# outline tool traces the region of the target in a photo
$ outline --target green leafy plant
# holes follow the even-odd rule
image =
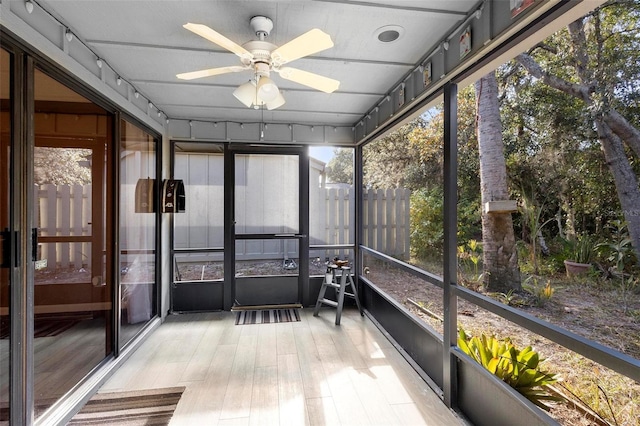
[[[506,304],[510,306],[519,306],[523,304],[523,303],[518,294],[512,289],[505,293],[501,292],[497,293],[493,293],[497,298],[497,299]]]
[[[589,264],[592,262],[595,252],[596,245],[594,240],[591,236],[587,235],[581,235],[571,244],[571,248],[569,258],[568,260],[571,260],[575,262],[585,264]]]
[[[610,241],[604,242],[597,245],[597,249],[606,257],[607,261],[612,263],[615,270],[619,275],[621,280],[620,289],[622,293],[622,299],[625,313],[629,311],[628,300],[628,294],[636,289],[638,284],[638,280],[632,276],[627,279],[625,276],[625,269],[629,265],[633,263],[633,248],[631,240],[629,236],[626,223],[619,220],[615,220],[610,223],[608,227],[612,230],[612,236]]]
[[[461,350],[481,365],[542,409],[549,410],[549,407],[542,401],[552,401],[563,402],[563,398],[551,394],[546,387],[558,381],[556,375],[540,370],[539,365],[542,360],[537,352],[529,346],[521,350],[516,349],[509,338],[499,340],[494,337],[487,338],[483,333],[480,337],[468,337],[463,329],[459,329],[458,345]]]
[[[531,294],[533,298],[535,305],[539,307],[543,307],[552,298],[554,293],[556,289],[551,286],[551,280],[547,280],[544,286],[543,286],[538,283],[538,276],[530,276],[523,282],[523,288]]]
[[[529,229],[531,242],[531,251],[530,251],[534,274],[538,274],[539,270],[538,257],[537,253],[540,247],[538,247],[542,233],[542,229],[555,218],[550,218],[543,222],[541,222],[544,209],[544,202],[541,206],[537,206],[533,196],[529,195],[525,195],[526,191],[522,190],[524,196],[521,205],[521,210],[524,222]]]
[[[426,189],[420,189],[411,193],[410,198],[410,227],[411,255],[420,260],[435,258],[441,258],[443,251],[443,246],[444,238],[442,220],[443,197],[442,192],[438,189],[434,189],[430,191]]]
[[[457,250],[458,258],[465,271],[473,270],[473,275],[470,281],[479,282],[482,278],[482,274],[480,271],[480,263],[482,259],[482,246],[477,240],[471,239],[465,244],[458,246]]]
[[[623,271],[628,263],[630,263],[633,250],[632,243],[628,233],[627,226],[625,222],[618,220],[614,220],[607,226],[612,232],[611,240],[598,244],[597,249],[604,254],[609,262],[612,262],[616,270]]]

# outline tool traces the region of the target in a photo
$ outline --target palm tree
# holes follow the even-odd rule
[[[498,88],[494,71],[479,79],[475,84],[477,103],[477,135],[480,158],[481,203],[484,207],[487,202],[508,200],[508,192],[506,166],[503,147],[502,130],[498,100]],[[483,250],[483,285],[487,291],[506,292],[510,290],[521,290],[521,284],[512,218],[510,212],[497,212],[487,213],[483,207],[482,218]]]

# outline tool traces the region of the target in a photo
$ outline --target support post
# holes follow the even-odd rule
[[[234,201],[235,183],[235,157],[227,144],[224,149],[224,242],[224,270],[223,307],[224,310],[230,310],[233,305],[235,298],[233,282],[233,273],[235,266],[235,242],[234,238],[235,228],[235,205]]]
[[[363,164],[363,145],[357,145],[354,151],[354,186],[353,190],[355,193],[354,200],[355,204],[354,215],[355,225],[354,240],[354,265],[353,272],[355,279],[354,285],[357,289],[359,296],[364,294],[361,288],[359,279],[362,269],[363,261],[360,247],[363,243]],[[364,306],[364,300],[360,299],[360,306]]]
[[[444,310],[443,357],[443,381],[444,403],[451,408],[455,408],[457,404],[457,373],[455,357],[452,353],[451,348],[457,345],[457,297],[453,292],[453,287],[457,285],[457,129],[457,84],[449,82],[444,85],[444,206],[443,210],[444,240],[443,306]]]
[[[302,282],[299,285],[299,293],[298,300],[305,306],[314,303],[310,295],[309,250],[310,221],[309,216],[309,153],[308,149],[302,149],[299,156],[299,233],[303,236],[298,240],[299,262],[299,278]]]

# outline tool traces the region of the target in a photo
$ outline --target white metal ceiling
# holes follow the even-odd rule
[[[477,0],[384,0],[350,1],[346,0],[248,1],[188,0],[184,1],[42,0],[40,4],[67,26],[117,73],[170,118],[201,120],[240,121],[264,120],[275,123],[325,124],[331,126],[350,126],[356,122],[396,85],[454,28],[480,4]],[[215,67],[239,64],[238,57],[184,29],[182,25],[188,22],[201,23],[209,26],[239,44],[256,38],[249,26],[250,17],[263,14],[273,20],[274,28],[268,40],[277,45],[282,45],[312,28],[319,28],[331,36],[335,44],[333,48],[293,62],[292,66],[336,79],[341,82],[339,90],[331,94],[322,93],[280,78],[276,75],[274,79],[282,90],[287,102],[277,110],[261,112],[247,108],[234,98],[232,93],[235,88],[249,79],[250,73],[236,73],[183,82],[174,76],[178,73]],[[382,43],[376,37],[376,30],[389,24],[403,27],[402,36],[394,43]]]

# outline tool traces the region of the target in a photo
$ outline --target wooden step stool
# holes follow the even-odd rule
[[[337,308],[335,324],[340,325],[341,316],[344,303],[344,297],[347,296],[354,298],[361,315],[364,315],[357,294],[357,290],[350,273],[351,268],[347,266],[343,266],[339,267],[334,264],[330,264],[327,268],[324,280],[320,289],[313,315],[317,317],[320,308],[322,304],[328,305]],[[328,286],[336,289],[337,301],[335,301],[325,298],[325,293]],[[347,285],[351,287],[351,292],[346,292]],[[339,269],[340,275],[335,274]]]

